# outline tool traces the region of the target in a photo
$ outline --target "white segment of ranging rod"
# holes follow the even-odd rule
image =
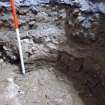
[[[18,44],[20,57],[21,63],[22,74],[25,74],[25,68],[23,55],[21,42],[20,37],[19,29],[17,27],[16,31]]]

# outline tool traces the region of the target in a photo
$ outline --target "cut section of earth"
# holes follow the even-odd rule
[[[1,52],[0,50],[1,57],[0,55],[1,60],[0,65],[0,105],[83,105],[83,104],[76,91],[73,87],[71,82],[68,81],[66,76],[58,71],[57,69],[56,71],[55,65],[57,61],[59,55],[58,51],[59,47],[59,45],[65,43],[66,39],[64,35],[64,29],[62,26],[64,23],[64,19],[65,15],[62,11],[64,11],[65,10],[61,10],[61,11],[62,22],[57,19],[59,17],[56,11],[56,7],[51,14],[51,9],[47,10],[48,6],[45,8],[40,7],[40,12],[36,15],[34,23],[30,22],[33,24],[31,25],[37,24],[37,28],[32,30],[25,31],[23,32],[24,29],[21,27],[21,36],[25,62],[26,72],[25,76],[22,76],[19,71],[20,71],[19,66],[20,62],[19,61],[19,56],[17,48],[15,32],[9,31],[11,32],[1,32],[0,35],[0,46]],[[29,16],[22,17],[22,14],[20,18],[22,21]],[[22,25],[26,28],[28,26],[26,25]],[[31,17],[29,17],[29,20],[31,20]]]
[[[23,77],[20,72],[20,63],[18,50],[15,32],[11,31],[7,32],[0,32],[0,105],[104,105],[105,101],[104,78],[102,82],[102,77],[105,77],[105,73],[102,73],[102,68],[100,71],[100,66],[94,63],[91,59],[85,58],[85,53],[80,53],[76,51],[73,47],[68,46],[65,35],[64,27],[64,23],[66,15],[64,9],[57,6],[53,7],[47,6],[42,6],[37,14],[33,14],[33,13],[26,9],[26,7],[18,9],[18,15],[21,22],[20,31],[25,63],[26,73]],[[31,29],[30,27],[31,24]]]

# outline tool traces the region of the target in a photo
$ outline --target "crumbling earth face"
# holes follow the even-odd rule
[[[105,84],[104,80],[105,74],[104,76],[104,71],[100,65],[95,62],[90,58],[84,54],[84,52],[78,53],[73,44],[72,48],[68,43],[65,35],[64,24],[66,16],[65,10],[56,6],[52,7],[47,5],[39,8],[39,12],[33,16],[33,13],[26,12],[26,8],[18,9],[20,10],[18,15],[21,19],[21,22],[26,22],[24,18],[28,17],[28,22],[31,22],[31,27],[28,27],[29,23],[20,26],[21,36],[21,40],[23,48],[24,58],[25,62],[26,74],[24,77],[20,73],[20,63],[18,50],[15,32],[11,31],[7,32],[0,32],[0,71],[1,69],[0,78],[0,105],[104,105],[105,103],[105,90],[104,92]],[[26,13],[32,14],[27,16]],[[30,19],[33,17],[36,19]],[[25,16],[24,14],[25,11]]]
[[[1,54],[0,58],[1,62],[0,63],[0,71],[1,69],[0,78],[0,105],[75,105],[73,104],[78,105],[78,103],[81,105],[83,104],[82,100],[79,98],[77,92],[73,88],[72,83],[67,80],[67,77],[58,71],[56,69],[55,65],[58,59],[59,55],[59,49],[60,51],[59,45],[63,45],[65,43],[66,39],[64,35],[64,29],[61,24],[63,24],[65,15],[63,12],[63,8],[60,12],[64,14],[58,14],[62,16],[58,16],[57,12],[55,7],[50,9],[47,5],[46,7],[40,8],[40,12],[36,15],[37,20],[34,21],[34,24],[37,24],[37,28],[33,26],[36,29],[31,29],[27,31],[21,26],[20,29],[22,30],[23,28],[24,32],[21,31],[21,40],[23,49],[24,57],[26,72],[25,76],[20,75],[20,69],[19,67],[20,63],[18,50],[15,32],[11,31],[7,32],[1,32],[0,35],[0,54]],[[58,17],[62,17],[62,21],[63,22],[59,21]],[[27,28],[27,25],[23,26]],[[52,13],[50,12],[53,11]]]
[[[67,68],[69,69],[63,69],[63,73],[64,71],[69,77],[71,79],[74,81],[74,86],[78,89],[76,90],[81,90],[80,87],[81,86],[82,86],[82,92],[79,93],[80,95],[83,99],[86,104],[91,105],[100,105],[100,104],[104,105],[105,103],[104,93],[105,81],[104,77],[105,63],[105,59],[104,61],[105,56],[104,52],[105,52],[105,40],[104,36],[105,36],[104,24],[101,23],[104,23],[105,14],[103,13],[97,12],[81,11],[81,9],[76,7],[68,6],[66,9],[66,15],[65,30],[68,42],[69,48],[68,46],[69,52],[68,50],[69,54],[73,56],[71,60],[68,54],[65,57],[65,53],[63,58],[61,57],[62,60],[60,60],[62,64],[67,65]],[[70,62],[69,65],[67,62]],[[85,94],[83,93],[88,92]],[[72,50],[72,51],[69,50],[73,49]],[[66,61],[64,59],[66,58]],[[72,65],[75,64],[75,66]],[[85,92],[83,92],[84,89]]]

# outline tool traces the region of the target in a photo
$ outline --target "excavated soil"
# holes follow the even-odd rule
[[[62,8],[58,12],[58,7],[43,6],[39,8],[39,13],[36,15],[35,13],[35,20],[31,22],[31,30],[28,25],[23,25],[20,27],[21,33],[21,40],[23,48],[25,64],[26,73],[23,77],[20,72],[20,63],[17,45],[16,42],[16,37],[15,32],[11,31],[7,32],[1,32],[0,35],[0,105],[105,105],[105,87],[104,76],[105,78],[104,71],[101,67],[90,59],[86,59],[81,57],[76,56],[75,50],[67,45],[66,40],[64,28],[65,12]],[[25,16],[21,17],[21,21],[24,22]],[[30,12],[27,12],[29,17]],[[21,9],[24,10],[24,8]]]

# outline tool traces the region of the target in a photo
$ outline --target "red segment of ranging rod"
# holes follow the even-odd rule
[[[19,28],[18,21],[16,14],[15,3],[15,1],[13,0],[11,0],[11,4],[12,12],[14,19],[15,28]]]
[[[25,74],[25,69],[23,56],[22,49],[22,47],[20,39],[19,29],[18,20],[16,15],[15,2],[14,0],[10,0],[11,4],[12,12],[14,20],[14,22],[16,30],[17,38],[19,50],[20,57],[21,63],[22,73]]]

